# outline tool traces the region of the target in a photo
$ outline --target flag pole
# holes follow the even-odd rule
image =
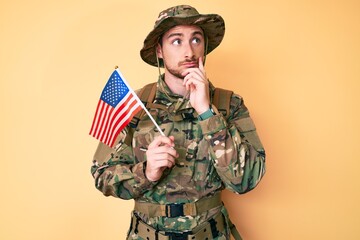
[[[117,72],[121,77],[123,81],[128,88],[129,90],[133,95],[139,103],[139,104],[143,109],[149,117],[159,132],[162,136],[165,136],[164,132],[161,129],[149,112],[145,106],[144,106],[143,102],[139,99],[137,95],[129,85],[125,79],[122,74],[118,69],[118,66],[115,66],[115,69]]]

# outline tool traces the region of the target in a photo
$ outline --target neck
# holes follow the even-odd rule
[[[185,87],[183,84],[184,79],[179,77],[175,76],[169,72],[165,69],[164,80],[167,85],[172,92],[179,95],[184,96],[185,96],[187,92]]]

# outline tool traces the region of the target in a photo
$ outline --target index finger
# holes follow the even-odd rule
[[[198,61],[199,60],[198,66],[199,64],[199,68],[203,73],[204,71],[204,67],[203,58],[205,57],[199,57]]]
[[[160,146],[166,144],[164,145],[174,146],[174,142],[173,142],[174,140],[175,139],[164,136],[159,136],[157,137],[150,143],[148,148],[151,148]]]

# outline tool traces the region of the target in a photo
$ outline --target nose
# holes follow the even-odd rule
[[[192,45],[191,44],[187,44],[183,47],[185,48],[184,50],[185,58],[190,58],[191,60],[194,56],[194,50]]]

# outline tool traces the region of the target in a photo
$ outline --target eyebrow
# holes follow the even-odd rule
[[[175,33],[177,32],[173,33],[171,33],[168,37],[167,35],[167,39],[171,38],[172,37],[177,36],[181,37],[185,34],[179,33]],[[200,31],[194,31],[192,34],[192,36],[198,35],[198,34],[202,36],[203,36],[203,33]]]

